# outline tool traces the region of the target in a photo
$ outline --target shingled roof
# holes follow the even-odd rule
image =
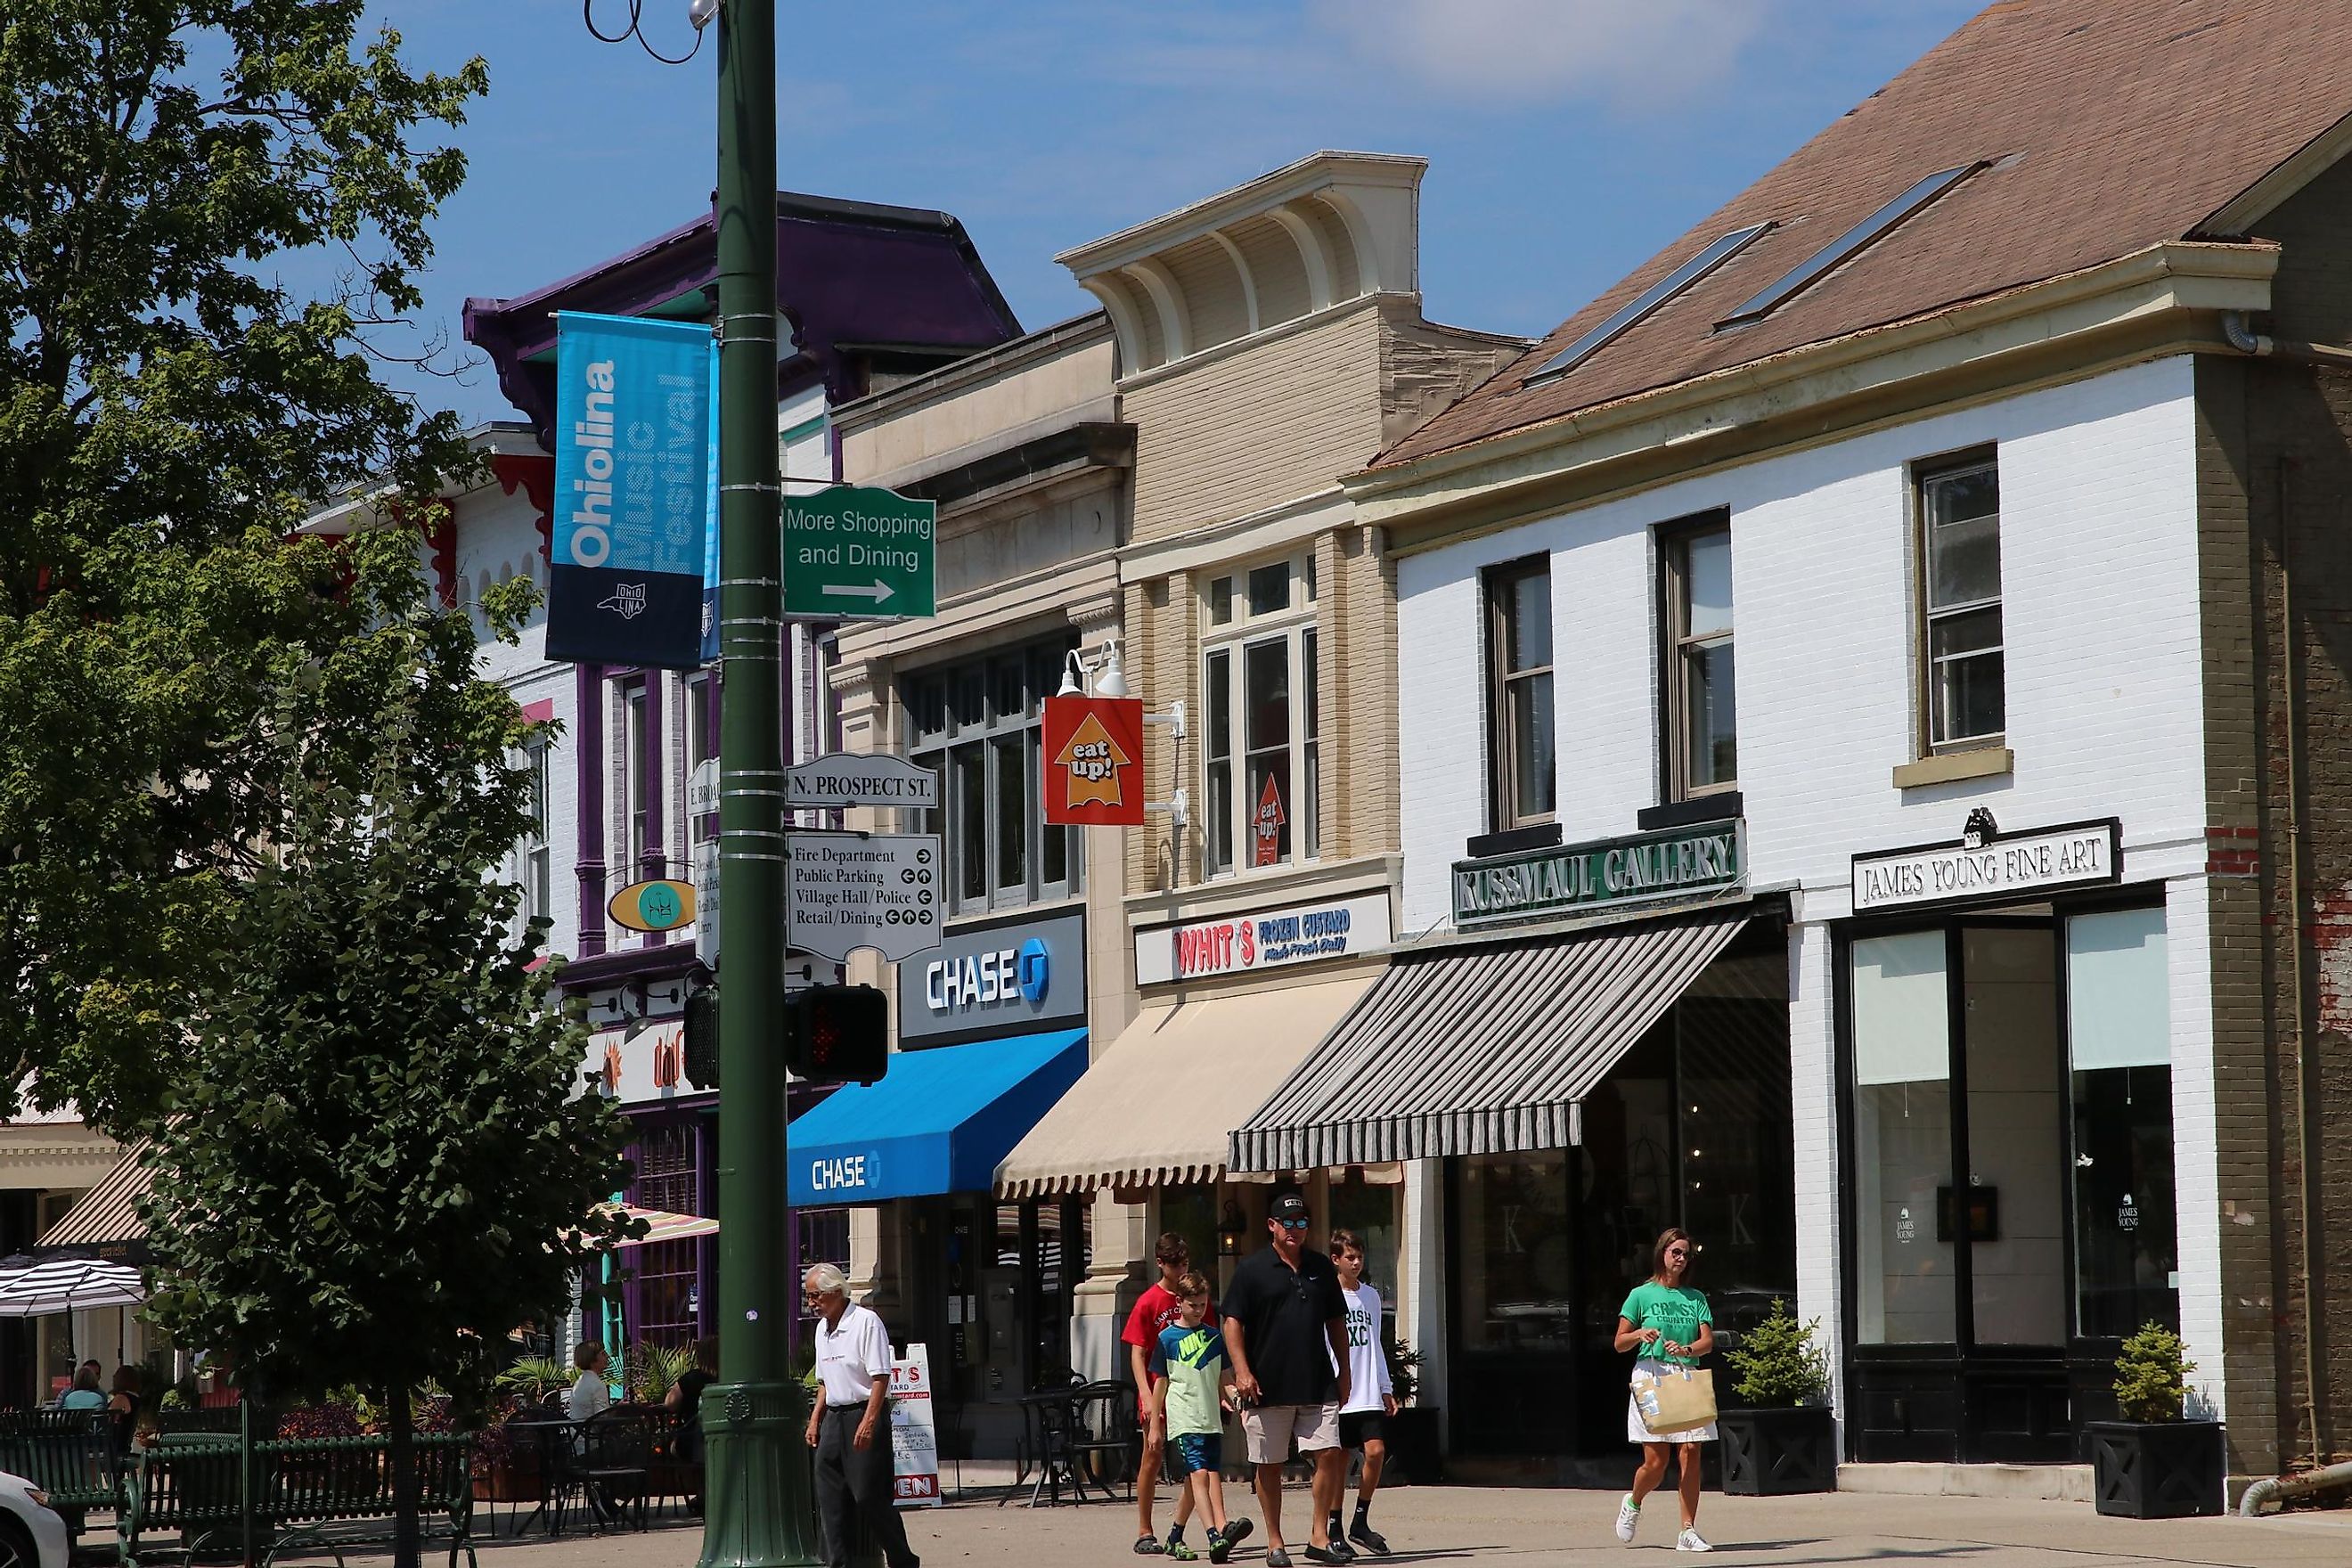
[[[2351,0],[2000,0],[1544,339],[1538,347],[1383,454],[1374,469],[1397,466],[1788,352],[2088,268],[2168,240],[2236,237],[2244,221],[2226,210],[2280,165],[2328,135],[2352,110]],[[1749,298],[1927,175],[1979,161],[1986,165],[1754,324],[1717,330]],[[1558,377],[1525,384],[1549,359],[1717,238],[1752,224],[1774,226],[1720,268]]]

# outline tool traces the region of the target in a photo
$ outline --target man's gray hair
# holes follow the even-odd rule
[[[841,1296],[846,1299],[846,1280],[841,1270],[831,1263],[819,1263],[809,1268],[803,1274],[803,1280],[804,1288],[814,1290],[819,1297]]]

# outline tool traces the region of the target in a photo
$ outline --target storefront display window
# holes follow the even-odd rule
[[[1160,1216],[1159,1232],[1171,1231],[1184,1237],[1193,1267],[1213,1279],[1216,1276],[1219,1249],[1219,1211],[1214,1186],[1203,1182],[1164,1186],[1159,1194]]]
[[[1385,1312],[1392,1319],[1397,1306],[1397,1289],[1401,1256],[1398,1186],[1370,1182],[1359,1175],[1330,1183],[1328,1196],[1331,1229],[1348,1229],[1364,1242],[1366,1279],[1380,1292]]]
[[[1566,1151],[1469,1157],[1460,1162],[1457,1222],[1460,1241],[1458,1341],[1465,1351],[1566,1356],[1572,1348],[1571,1247]]]
[[[2065,1338],[2063,1144],[2054,945],[2047,925],[1969,927],[1963,931],[1970,1249],[1973,1341],[1979,1345],[2060,1346]]]
[[[1953,1244],[1937,1215],[1938,1193],[1949,1191],[1951,1140],[1948,1016],[1945,970],[1946,935],[1940,929],[1854,941],[1851,958],[1858,1341],[1865,1344],[1950,1342],[1956,1333]]]
[[[2085,1337],[2123,1337],[2150,1321],[2177,1329],[2179,1320],[2165,914],[2161,907],[2078,915],[2067,921],[2068,1038],[2074,1106],[2073,1186],[2075,1231],[2075,1331]]]
[[[699,1335],[699,1240],[649,1243],[633,1249],[637,1304],[635,1340],[669,1346],[688,1343]],[[667,1213],[693,1215],[699,1212],[695,1131],[689,1123],[646,1125],[638,1139],[636,1199],[637,1205]]]

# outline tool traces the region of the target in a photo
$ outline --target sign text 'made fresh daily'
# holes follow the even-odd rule
[[[1457,930],[1705,894],[1732,889],[1745,881],[1746,863],[1743,824],[1732,821],[1591,844],[1551,847],[1523,854],[1458,863],[1453,868],[1452,889],[1454,923]]]
[[[930,500],[907,498],[884,489],[841,485],[809,495],[783,497],[784,610],[787,615],[845,618],[898,618],[932,616],[935,612],[936,504]]]
[[[548,640],[550,658],[694,668],[700,664],[703,584],[712,463],[713,353],[709,328],[688,323],[561,311],[558,321],[558,397]]]

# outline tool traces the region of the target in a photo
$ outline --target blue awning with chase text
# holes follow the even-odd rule
[[[1087,1031],[1079,1028],[891,1054],[885,1079],[873,1085],[846,1085],[792,1121],[789,1128],[789,1199],[794,1206],[862,1205],[891,1199],[992,1190],[997,1164],[1087,1069]]]

